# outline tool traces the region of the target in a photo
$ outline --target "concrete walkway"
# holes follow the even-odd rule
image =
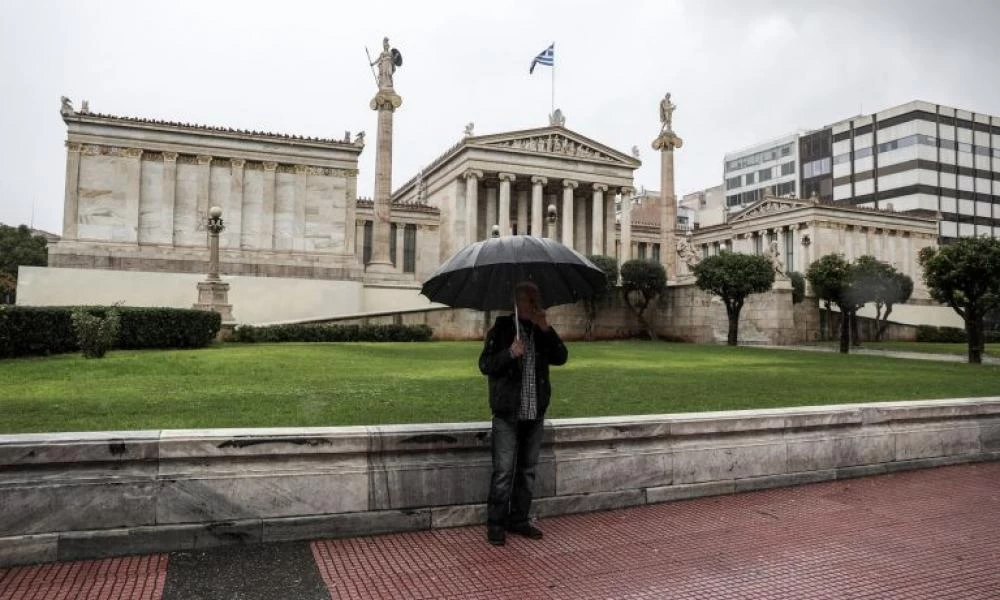
[[[850,354],[887,357],[907,359],[948,362],[967,363],[967,355],[895,351],[862,348],[858,349],[851,347]],[[821,346],[799,345],[792,346],[778,345],[766,345],[746,344],[747,347],[770,349],[836,353],[840,348],[833,346]],[[1000,359],[983,355],[983,364],[993,364],[1000,365]]]
[[[0,569],[0,599],[115,599],[119,600],[399,598],[636,599],[940,599],[1000,599],[1000,462],[949,467],[670,503],[611,512],[566,516],[539,521],[546,535],[541,542],[512,537],[504,548],[486,545],[481,526],[364,538],[295,543]]]

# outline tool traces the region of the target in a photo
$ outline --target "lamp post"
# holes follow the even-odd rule
[[[220,281],[219,272],[219,234],[225,229],[221,208],[217,206],[213,206],[209,212],[209,217],[207,225],[210,236],[210,240],[209,271],[207,277],[207,281]]]
[[[229,284],[221,280],[219,273],[219,234],[225,229],[221,208],[214,206],[209,209],[207,227],[209,234],[209,257],[208,272],[205,280],[197,283],[198,295],[198,302],[193,305],[194,309],[218,312],[222,316],[223,328],[219,333],[220,339],[226,339],[233,326],[232,306],[228,301]]]

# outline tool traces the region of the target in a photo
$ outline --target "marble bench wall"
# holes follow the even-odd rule
[[[483,523],[490,464],[488,423],[391,426],[238,430],[145,431],[12,435],[0,436],[0,565],[198,548],[225,544],[349,536]],[[540,516],[606,509],[955,463],[1000,458],[1000,397],[707,413],[554,420],[547,422],[534,511]]]

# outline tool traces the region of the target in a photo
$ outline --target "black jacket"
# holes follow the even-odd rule
[[[509,315],[498,317],[488,334],[479,361],[480,372],[488,376],[490,408],[494,416],[504,419],[515,419],[520,402],[522,365],[522,360],[512,358],[509,350],[515,338],[514,317]],[[564,365],[568,356],[567,348],[552,327],[546,333],[532,324],[534,337],[536,382],[537,386],[538,418],[543,419],[551,398],[551,385],[549,379],[549,365]]]

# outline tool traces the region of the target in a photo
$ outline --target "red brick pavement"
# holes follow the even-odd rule
[[[672,503],[611,512],[566,516],[540,521],[546,538],[538,542],[512,536],[502,549],[487,545],[482,526],[312,543],[312,555],[333,598],[448,599],[684,599],[1000,599],[1000,463],[982,463]],[[167,555],[145,556],[0,569],[0,600],[161,600],[168,566]]]
[[[160,600],[162,593],[168,565],[167,555],[160,554],[110,559],[43,564],[35,566],[0,569],[0,600]]]
[[[568,599],[863,599],[1000,599],[1000,462],[935,469],[672,503],[611,512],[559,517],[539,521],[546,534],[542,542],[509,537],[506,547],[487,546],[482,527],[421,532],[366,538],[313,542],[313,554],[333,598],[424,599],[467,598]]]

